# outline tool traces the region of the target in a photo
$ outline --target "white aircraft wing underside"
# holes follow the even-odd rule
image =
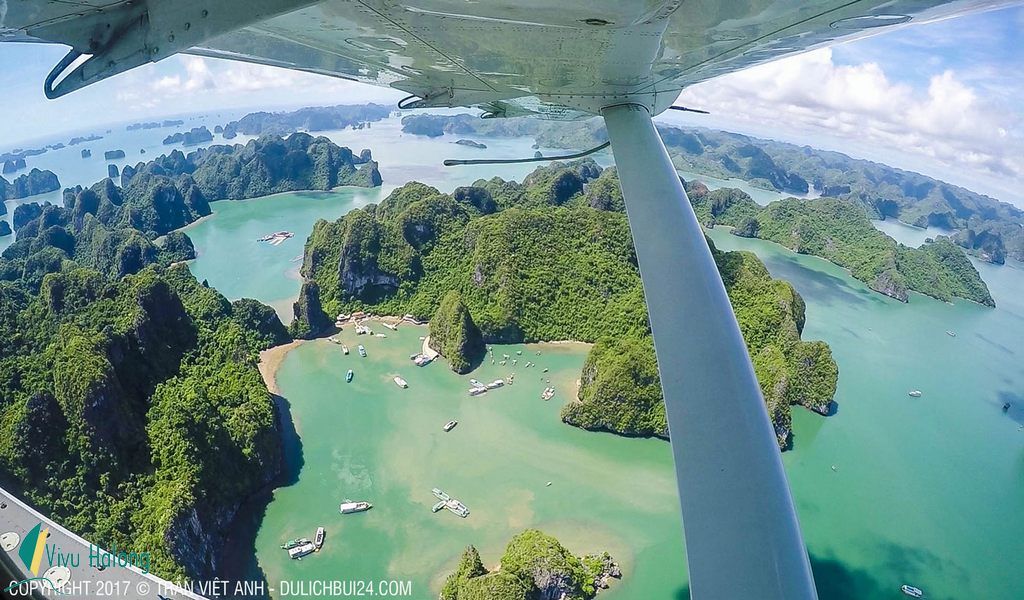
[[[94,58],[52,95],[57,96],[125,70],[180,52],[267,64],[399,88],[416,97],[409,106],[481,106],[499,116],[532,114],[561,119],[593,113],[619,99],[640,103],[659,113],[688,85],[774,59],[909,23],[929,21],[1008,4],[1005,0],[747,0],[743,1],[683,0],[521,0],[517,1],[393,0],[0,0],[0,40],[59,42]]]

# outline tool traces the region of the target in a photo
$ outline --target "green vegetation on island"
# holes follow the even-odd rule
[[[36,195],[59,190],[60,186],[58,178],[52,171],[33,168],[30,172],[21,175],[10,182],[0,176],[0,201],[21,199]],[[6,213],[6,208],[0,214]]]
[[[237,134],[250,135],[283,135],[301,130],[313,132],[344,129],[349,127],[360,128],[390,116],[392,108],[372,103],[363,105],[343,105],[324,107],[310,107],[288,112],[262,112],[250,113],[238,120],[229,123],[220,128],[225,139],[233,139]]]
[[[442,299],[429,324],[430,347],[446,358],[452,370],[461,374],[467,373],[480,363],[486,351],[481,332],[474,322],[458,291],[452,289]]]
[[[450,196],[420,183],[405,184],[380,204],[355,210],[334,222],[318,221],[306,245],[302,274],[306,278],[293,328],[314,333],[330,324],[332,315],[359,310],[431,318],[448,292],[456,291],[487,342],[504,343],[551,340],[597,341],[610,337],[639,350],[602,353],[600,343],[591,362],[595,385],[581,389],[581,401],[566,408],[564,419],[575,425],[633,435],[666,436],[664,410],[653,357],[648,319],[629,228],[616,187],[614,174],[587,160],[538,168],[521,183],[496,178],[455,190]],[[773,280],[753,253],[715,253],[752,356],[761,356],[758,369],[781,446],[789,437],[789,404],[797,403],[825,413],[835,391],[836,367],[826,344],[800,341],[805,305],[789,283]],[[794,379],[807,376],[815,384],[802,388]],[[627,385],[616,373],[635,381]]]
[[[151,552],[153,572],[170,579],[214,577],[214,562],[240,504],[278,476],[281,462],[281,442],[275,405],[257,368],[258,351],[291,339],[273,309],[249,298],[232,302],[194,278],[185,264],[173,264],[195,256],[192,243],[184,233],[173,231],[154,244],[155,232],[187,222],[206,201],[191,179],[148,172],[123,190],[108,179],[88,189],[67,190],[64,206],[21,204],[14,213],[19,238],[0,257],[0,441],[0,483],[58,522],[100,546]]]
[[[658,124],[658,130],[678,169],[723,178],[739,178],[766,189],[800,194],[807,193],[812,185],[821,196],[849,198],[861,203],[873,218],[895,218],[918,227],[934,226],[950,230],[952,240],[983,260],[1002,265],[1006,257],[1024,261],[1024,210],[1005,202],[916,173],[830,151],[702,128],[681,128]],[[420,114],[403,118],[403,131],[432,137],[447,134],[515,137],[530,136],[541,146],[580,149],[592,147],[607,140],[607,133],[600,119],[567,122],[547,121],[526,118],[484,119],[468,114],[444,115]]]
[[[455,571],[446,579],[440,595],[440,600],[531,600],[543,598],[571,600],[588,600],[596,595],[599,590],[608,587],[610,578],[621,578],[621,570],[607,553],[578,557],[572,554],[553,537],[532,529],[516,535],[507,545],[498,568],[490,572],[485,568],[475,547],[470,546],[465,550]]]
[[[773,241],[800,253],[819,256],[850,270],[852,276],[868,285],[871,289],[904,302],[909,301],[909,291],[915,291],[945,301],[962,298],[988,306],[995,305],[986,285],[962,249],[945,237],[940,237],[915,249],[898,243],[874,227],[865,208],[856,200],[831,198],[805,199],[789,198],[761,207],[740,190],[722,189],[709,192],[701,183],[687,183],[687,191],[699,219],[706,224],[722,224],[734,226],[734,234]]]

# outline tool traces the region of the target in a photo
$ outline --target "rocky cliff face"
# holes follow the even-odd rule
[[[481,361],[485,353],[485,347],[481,332],[474,322],[458,291],[451,290],[446,294],[430,322],[430,347],[447,359],[452,370],[460,374],[468,373]]]
[[[10,183],[4,179],[0,177],[0,201],[25,198],[36,195],[46,193],[60,189],[60,184],[58,178],[52,171],[33,168],[29,173],[19,176]]]

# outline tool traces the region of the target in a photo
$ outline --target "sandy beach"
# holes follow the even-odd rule
[[[289,352],[310,340],[298,340],[297,340],[265,350],[260,353],[260,360],[258,364],[259,370],[268,389],[272,394],[279,395],[280,391],[276,383],[276,373],[282,362]]]

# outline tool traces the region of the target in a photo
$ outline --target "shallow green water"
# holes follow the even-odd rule
[[[478,397],[467,396],[469,376],[454,375],[442,361],[419,369],[407,357],[419,348],[425,328],[404,326],[384,339],[342,333],[353,352],[345,357],[338,346],[320,339],[291,351],[279,372],[278,383],[289,405],[301,447],[302,467],[295,483],[275,491],[256,538],[257,557],[269,580],[328,578],[336,574],[371,579],[394,577],[413,580],[417,598],[437,597],[438,575],[450,569],[466,544],[477,544],[487,564],[495,564],[509,538],[527,527],[540,527],[579,553],[609,550],[629,574],[611,598],[671,597],[685,582],[678,507],[668,444],[655,440],[638,440],[585,432],[562,424],[557,416],[561,403],[574,388],[587,349],[579,345],[495,346],[496,354],[521,352],[519,367],[486,364],[471,375],[485,382],[516,372],[516,383]],[[323,552],[297,563],[277,547],[286,539],[312,534],[321,525],[328,529],[328,541]],[[472,513],[465,521],[445,511],[432,514],[432,487],[440,487],[469,506]],[[341,516],[336,506],[345,497],[373,502],[375,507],[367,513]],[[559,393],[548,403],[539,398],[548,378]],[[391,379],[397,374],[409,381],[409,389],[399,389]],[[358,342],[366,345],[369,356],[363,359],[354,351]],[[441,427],[452,418],[460,424],[446,434]],[[355,370],[354,382],[346,384],[343,378],[348,368]],[[522,368],[526,360],[537,361],[538,367]]]

